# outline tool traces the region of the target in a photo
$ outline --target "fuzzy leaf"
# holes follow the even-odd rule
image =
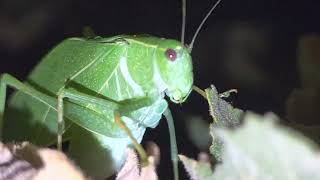
[[[56,179],[63,180],[87,180],[88,178],[84,177],[83,173],[65,156],[62,152],[47,148],[39,148],[27,142],[16,144],[2,144],[0,141],[0,180],[15,180],[52,180]]]
[[[127,148],[127,157],[126,161],[124,165],[118,174],[116,180],[135,180],[133,179],[142,180],[158,180],[158,177],[156,173],[156,169],[155,156],[150,156],[148,157],[149,165],[145,167],[140,168],[138,158],[136,153],[133,149]]]
[[[190,139],[195,146],[202,151],[207,151],[210,146],[212,142],[212,138],[209,132],[209,123],[205,121],[202,117],[194,115],[188,115],[190,116],[186,116],[185,121],[186,125],[187,133]]]
[[[211,115],[213,119],[213,124],[212,122],[211,127],[219,127],[221,128],[230,127],[232,128],[238,126],[240,123],[241,118],[244,112],[240,109],[235,108],[221,97],[214,85],[211,85],[209,89],[208,87],[205,91],[206,92],[209,106],[210,114]],[[212,140],[212,144],[210,147],[210,151],[217,161],[221,161],[221,153],[223,149],[223,144],[219,138],[217,137],[212,133],[211,132]],[[231,93],[227,91],[227,92],[221,94],[225,96],[225,94],[229,94]]]
[[[213,173],[211,169],[210,163],[202,162],[197,161],[189,158],[183,155],[179,155],[179,158],[182,162],[187,172],[192,180],[207,180],[212,179]]]
[[[117,176],[116,180],[137,179],[138,179],[140,175],[138,174],[140,173],[139,169],[139,165],[138,158],[136,154],[133,149],[128,148],[126,151],[127,151],[127,157],[126,161],[124,165],[120,171],[117,175]]]
[[[224,141],[224,150],[222,156],[223,163],[217,166],[212,179],[220,180],[221,179],[236,180],[247,179],[257,179],[261,180],[268,179],[284,179],[297,180],[306,179],[311,180],[320,179],[320,160],[319,155],[313,143],[299,134],[287,129],[276,126],[274,122],[275,116],[269,114],[263,117],[249,113],[245,117],[245,125],[237,130],[233,131],[229,130],[213,129],[216,135]]]

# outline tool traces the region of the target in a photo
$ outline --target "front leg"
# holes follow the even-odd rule
[[[130,111],[129,113],[124,112],[124,114],[131,116],[132,118],[139,119],[139,123],[146,127],[152,127],[154,128],[158,123],[161,118],[162,114],[164,115],[167,120],[169,131],[170,138],[171,154],[171,158],[173,165],[174,180],[178,180],[179,178],[178,167],[178,153],[176,141],[175,129],[173,120],[172,115],[167,103],[164,99],[160,98],[159,98],[150,105],[148,106],[143,107],[134,111]],[[144,151],[140,144],[136,143],[131,133],[132,131],[128,129],[124,123],[122,122],[120,118],[119,119],[119,127],[124,126],[122,129],[126,132],[135,146],[140,156],[142,156],[142,160],[145,156],[143,151],[141,154],[139,149],[141,149]],[[128,105],[129,107],[123,109],[129,109],[130,106],[133,110],[135,106],[135,104],[142,104],[143,103],[134,103],[134,104],[130,104]],[[134,144],[139,144],[137,145]]]
[[[3,123],[4,109],[5,111],[6,94],[7,86],[11,87],[24,93],[29,95],[34,98],[43,103],[47,106],[53,109],[56,109],[55,104],[56,104],[56,100],[52,97],[39,91],[35,89],[29,85],[25,84],[9,74],[2,74],[0,77],[0,137],[2,137],[3,130],[2,129]]]
[[[125,123],[121,120],[120,115],[118,112],[115,112],[114,115],[115,119],[115,123],[124,131],[125,131],[128,136],[132,142],[139,155],[141,159],[141,166],[144,167],[148,165],[148,158],[146,153],[142,146],[136,139],[133,135],[129,128],[127,127]]]
[[[178,166],[178,152],[176,140],[175,130],[174,123],[171,112],[169,108],[168,107],[164,113],[165,118],[166,117],[168,125],[170,138],[171,154],[171,158],[173,165],[174,179],[177,180],[179,179]]]
[[[64,115],[63,111],[64,107],[63,108],[64,103],[64,99],[66,98],[82,103],[90,103],[94,104],[113,110],[119,109],[119,104],[110,100],[107,100],[99,98],[89,95],[76,91],[64,88],[61,88],[58,93],[57,114],[58,114],[57,125],[58,123],[57,143],[57,147],[60,151],[62,148],[62,135],[64,131],[64,121],[63,117]]]

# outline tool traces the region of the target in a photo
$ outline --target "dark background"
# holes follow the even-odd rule
[[[285,118],[285,101],[291,91],[300,86],[299,77],[296,65],[297,45],[301,36],[312,33],[319,33],[320,29],[319,16],[320,2],[316,0],[297,1],[263,0],[223,0],[200,32],[192,53],[194,66],[195,84],[203,88],[209,87],[211,83],[215,84],[219,91],[237,88],[239,93],[230,99],[236,107],[261,113],[272,111]],[[52,47],[67,37],[80,36],[83,26],[91,26],[99,36],[111,36],[119,34],[151,34],[157,36],[176,39],[180,39],[181,13],[181,2],[177,0],[140,0],[102,1],[94,0],[90,1],[60,0],[53,1],[37,0],[22,1],[18,0],[1,0],[0,5],[0,74],[6,72],[11,74],[23,80],[32,69]],[[199,150],[187,138],[184,120],[187,114],[195,114],[209,120],[207,103],[194,92],[185,104],[172,106],[177,131],[179,152],[195,158]],[[168,154],[169,150],[169,139],[165,121],[161,121],[160,125],[154,130],[148,130],[145,140],[154,140],[160,147],[163,155],[159,174],[161,178],[170,178],[171,166]],[[215,1],[206,0],[189,0],[187,4],[187,17],[186,42],[190,42],[192,36],[200,22]]]

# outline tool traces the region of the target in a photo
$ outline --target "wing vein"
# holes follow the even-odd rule
[[[97,95],[98,93],[99,95],[102,91],[108,84],[110,80],[114,75],[117,71],[120,65],[120,59],[117,63],[116,67],[114,69],[111,73],[109,77],[108,78],[101,87],[98,91]]]

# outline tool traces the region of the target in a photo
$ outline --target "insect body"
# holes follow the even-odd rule
[[[119,168],[122,162],[126,146],[131,143],[129,138],[114,122],[114,113],[117,111],[136,139],[140,142],[146,127],[156,127],[163,113],[167,108],[167,103],[164,99],[165,93],[173,102],[182,103],[191,91],[193,80],[191,57],[187,49],[178,41],[148,36],[129,36],[123,35],[109,38],[102,38],[98,37],[93,39],[73,38],[68,39],[59,44],[49,52],[30,74],[26,82],[26,86],[32,89],[30,93],[22,90],[14,94],[9,103],[10,108],[6,111],[2,136],[7,141],[27,140],[38,145],[46,145],[55,142],[58,131],[57,123],[57,97],[62,90],[72,94],[63,100],[63,115],[65,119],[64,139],[70,139],[69,154],[79,162],[82,167],[90,172],[98,178],[106,177],[107,170],[97,175],[98,171],[96,161],[101,161],[98,167],[105,170],[111,163],[103,159],[110,157],[115,168]],[[7,79],[15,79],[9,75],[3,75],[1,81],[1,85],[9,84]],[[10,86],[18,86],[16,83]]]
[[[70,38],[60,43],[48,53],[29,75],[24,84],[9,74],[0,75],[0,134],[3,141],[29,141],[38,145],[50,145],[56,142],[61,150],[61,140],[69,140],[68,154],[94,179],[104,179],[109,176],[123,164],[125,148],[131,143],[140,142],[147,127],[156,127],[163,114],[168,121],[174,174],[174,179],[178,180],[177,151],[174,130],[173,121],[167,102],[164,98],[166,94],[174,104],[184,102],[192,90],[193,78],[191,58],[190,54],[196,37],[205,21],[221,0],[216,2],[198,28],[188,48],[184,44],[185,8],[186,1],[183,0],[182,42],[150,36],[133,36],[123,35],[107,38],[98,37],[90,38]],[[20,91],[15,92],[11,98],[5,110],[5,103],[7,85]],[[127,128],[121,128],[117,120],[121,118]]]

